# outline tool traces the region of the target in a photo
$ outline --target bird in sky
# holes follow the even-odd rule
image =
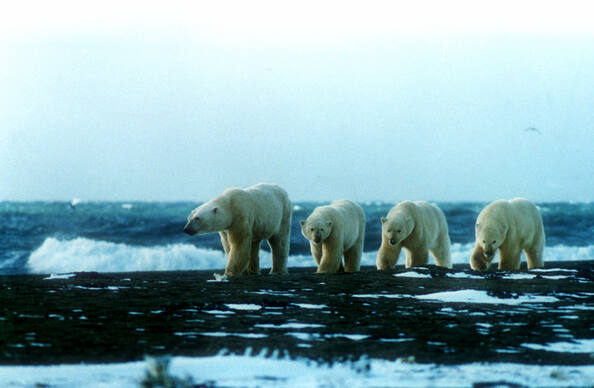
[[[525,128],[525,131],[528,132],[533,132],[538,134],[541,135],[541,131],[538,128],[534,127],[530,126],[532,127],[529,127]]]

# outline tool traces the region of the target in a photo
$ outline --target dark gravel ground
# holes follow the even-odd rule
[[[254,353],[287,355],[325,362],[354,360],[364,356],[391,360],[413,356],[416,362],[447,364],[477,362],[511,362],[531,364],[580,365],[594,364],[594,354],[537,350],[521,345],[594,340],[594,261],[547,263],[547,267],[561,269],[553,272],[529,272],[536,278],[515,280],[505,278],[506,273],[492,271],[485,274],[472,273],[465,264],[448,270],[432,267],[415,269],[423,278],[392,276],[405,270],[400,265],[396,270],[379,272],[369,266],[354,274],[316,275],[313,268],[293,268],[288,276],[258,275],[215,281],[212,271],[145,272],[125,273],[78,273],[69,279],[46,279],[48,275],[22,275],[0,276],[0,365],[119,362],[143,359],[145,355],[208,356],[223,351],[243,354],[248,348]],[[468,289],[483,290],[492,296],[508,301],[532,295],[553,296],[559,300],[552,303],[493,304],[432,302],[414,297],[423,294]],[[479,278],[454,278],[447,274],[473,275]],[[556,275],[566,276],[559,279],[550,279]]]

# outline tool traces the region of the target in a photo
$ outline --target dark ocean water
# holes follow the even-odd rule
[[[218,234],[189,237],[182,232],[188,213],[200,203],[185,202],[80,202],[73,209],[68,202],[0,202],[0,274],[88,271],[110,272],[121,271],[190,269],[223,269],[225,264]],[[544,261],[567,260],[589,260],[594,258],[594,203],[539,203],[539,208],[543,217],[547,239]],[[437,203],[446,214],[452,245],[452,263],[466,263],[474,242],[474,221],[486,203]],[[319,203],[294,203],[289,266],[313,266],[308,243],[300,233],[299,221],[306,218]],[[379,202],[362,203],[367,219],[365,250],[362,264],[373,264],[381,241],[381,225],[379,219],[395,204]],[[262,244],[261,265],[264,269],[270,265],[267,244]]]

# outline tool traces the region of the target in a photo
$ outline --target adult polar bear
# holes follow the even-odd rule
[[[239,275],[247,273],[259,273],[259,252],[261,240],[267,240],[272,252],[272,262],[271,273],[278,274],[287,273],[287,260],[289,251],[291,220],[291,203],[285,190],[277,185],[262,183],[245,189],[234,188],[225,190],[221,195],[205,203],[192,211],[188,217],[184,232],[190,235],[219,232],[222,244],[228,260],[225,271],[226,275]]]
[[[543,266],[543,253],[545,242],[545,234],[541,215],[534,204],[524,198],[517,198],[510,200],[497,200],[488,205],[479,213],[476,224],[476,244],[470,260],[472,270],[488,270],[497,249],[500,251],[499,270],[520,270],[521,254],[522,250],[526,253],[528,269],[539,268]]]
[[[382,227],[382,242],[377,256],[376,263],[378,269],[388,269],[394,267],[398,259],[402,247],[405,247],[406,259],[406,267],[423,266],[428,264],[428,257],[429,251],[433,255],[436,265],[444,267],[451,268],[450,241],[446,219],[444,214],[437,206],[424,201],[402,201],[389,211],[386,217],[381,217]]]
[[[318,266],[317,273],[334,273],[343,268],[347,272],[355,272],[359,270],[365,235],[365,215],[363,209],[357,203],[347,200],[338,200],[329,205],[316,207],[310,216],[305,220],[300,221],[303,236],[309,240],[312,254]],[[344,268],[341,262],[344,254]]]

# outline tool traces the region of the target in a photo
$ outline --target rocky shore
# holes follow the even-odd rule
[[[316,275],[313,268],[293,268],[284,276],[262,275],[225,279],[215,278],[213,271],[139,272],[129,273],[81,273],[57,275],[0,275],[0,365],[124,362],[143,359],[146,355],[209,356],[220,353],[243,354],[249,352],[273,356],[299,357],[330,364],[365,357],[449,365],[474,362],[507,362],[540,365],[586,365],[594,363],[592,348],[594,340],[594,261],[548,263],[544,270],[535,271],[475,273],[460,265],[448,270],[435,267],[381,271],[366,266],[356,274]]]

